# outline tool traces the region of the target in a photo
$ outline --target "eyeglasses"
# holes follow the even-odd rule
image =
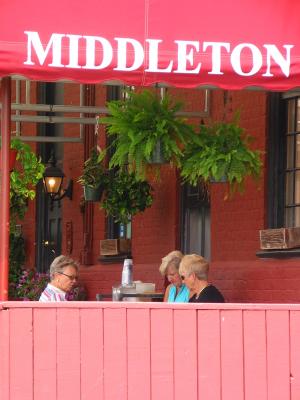
[[[185,276],[184,275],[180,275],[181,280],[183,281],[190,276],[192,275],[190,274],[189,274]]]
[[[63,275],[67,277],[71,280],[74,281],[78,280],[78,276],[69,275],[62,272],[56,272],[59,274]]]

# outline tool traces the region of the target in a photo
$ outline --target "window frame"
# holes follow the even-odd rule
[[[268,169],[267,176],[267,191],[268,195],[267,224],[268,228],[278,228],[284,226],[285,187],[286,144],[286,122],[287,112],[286,103],[282,96],[282,93],[269,93],[268,98],[268,105],[267,109],[268,115],[268,123],[267,130],[268,134],[267,147],[267,165]]]
[[[188,217],[191,210],[197,209],[200,211],[201,221],[201,249],[200,254],[204,254],[204,250],[206,247],[206,243],[211,240],[211,221],[209,221],[209,237],[206,236],[206,225],[205,216],[208,211],[210,216],[210,207],[209,188],[202,187],[200,183],[196,188],[186,183],[181,186],[180,201],[180,242],[181,248],[184,253],[191,253],[190,245],[189,230],[189,225]],[[210,260],[211,254],[210,254],[205,256]],[[211,251],[211,247],[209,242],[209,254]]]
[[[267,165],[267,182],[266,186],[267,192],[267,228],[280,228],[285,226],[285,211],[285,177],[287,157],[287,123],[288,113],[287,100],[296,97],[300,97],[300,91],[295,92],[273,93],[268,94],[268,103],[267,111],[268,115],[267,138],[267,155],[266,159]],[[300,249],[294,248],[283,250],[262,250],[257,252],[256,256],[260,258],[276,258],[281,259],[296,258],[300,258]]]

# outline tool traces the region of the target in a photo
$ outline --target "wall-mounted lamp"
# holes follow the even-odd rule
[[[73,181],[69,179],[68,185],[66,189],[62,189],[63,181],[65,176],[59,167],[56,166],[56,160],[54,154],[51,154],[48,164],[44,172],[43,178],[45,191],[50,197],[52,202],[60,200],[67,196],[70,200],[72,199],[73,185]]]

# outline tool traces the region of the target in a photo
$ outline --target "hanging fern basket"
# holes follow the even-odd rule
[[[226,175],[223,175],[223,176],[218,179],[217,179],[213,177],[210,178],[210,183],[227,183],[228,181],[228,179]]]
[[[105,188],[104,185],[97,186],[99,187],[94,188],[90,186],[84,186],[84,197],[86,201],[99,202],[101,201],[103,193]]]
[[[194,135],[194,131],[191,125],[188,124],[185,119],[178,116],[178,112],[182,107],[181,103],[175,101],[166,95],[162,98],[155,92],[147,90],[137,92],[126,92],[127,96],[124,100],[111,101],[107,103],[109,115],[101,118],[100,123],[107,125],[107,134],[112,137],[113,142],[112,147],[114,151],[109,163],[109,168],[127,168],[135,173],[138,179],[143,180],[147,179],[147,170],[149,164],[154,164],[171,163],[176,166],[180,165],[183,154],[182,150]]]
[[[157,165],[164,164],[168,163],[168,160],[164,157],[162,145],[161,141],[158,141],[155,146],[154,150],[151,155],[149,160],[149,164],[155,164]]]

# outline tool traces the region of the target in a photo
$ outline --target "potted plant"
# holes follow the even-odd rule
[[[9,296],[10,300],[33,301],[38,301],[41,294],[49,282],[50,281],[50,277],[48,273],[42,273],[31,269],[27,269],[23,267],[16,281],[10,281],[9,290]],[[85,288],[83,284],[77,283],[75,287],[66,295],[66,301],[83,301],[87,299],[87,293]]]
[[[161,99],[156,93],[148,90],[144,90],[140,92],[128,91],[126,99],[107,102],[107,105],[110,115],[105,117],[101,118],[100,122],[107,125],[107,134],[113,137],[112,147],[114,151],[109,164],[109,168],[128,166],[130,172],[134,171],[139,179],[145,179],[147,164],[158,161],[160,157],[157,157],[157,150],[166,162],[170,162],[177,166],[180,165],[184,147],[194,134],[192,127],[182,118],[178,117],[177,113],[181,107],[180,102],[175,102],[167,95]]]
[[[11,171],[15,166],[17,154],[17,150],[13,148],[14,144],[15,143],[11,142],[11,146],[9,150],[9,170]],[[2,157],[1,150],[0,153],[0,162],[1,164]]]
[[[25,261],[26,258],[25,253],[25,241],[21,231],[14,230],[16,231],[10,232],[9,260],[9,298],[12,299],[17,298],[15,290],[19,282],[19,280],[22,274]]]
[[[91,154],[89,158],[84,162],[83,172],[78,181],[84,188],[84,192],[85,200],[90,201],[101,201],[102,196],[108,182],[108,177],[107,172],[103,164],[106,152],[96,147],[91,150]]]
[[[112,176],[111,174],[110,182],[107,188],[104,201],[102,203],[101,207],[106,210],[107,214],[113,217],[116,222],[127,224],[135,214],[142,212],[147,208],[151,206],[153,199],[152,192],[153,190],[151,186],[147,181],[143,181],[137,178],[135,174],[120,170]]]
[[[10,141],[9,158],[9,169],[10,171],[15,167],[17,158],[18,150],[22,147],[22,143],[24,143],[19,139],[15,138]],[[0,150],[0,162],[1,164],[2,155]]]
[[[205,181],[226,181],[229,183],[231,192],[237,191],[243,191],[244,180],[247,175],[257,179],[260,174],[262,164],[261,157],[261,151],[257,150],[253,150],[249,147],[254,138],[245,133],[244,129],[239,126],[239,116],[237,113],[232,122],[217,122],[211,125],[200,125],[200,129],[199,134],[195,135],[193,141],[189,142],[186,147],[181,170],[181,175],[183,180],[195,186],[201,178]]]
[[[43,173],[45,168],[40,158],[37,157],[29,145],[18,139],[13,139],[10,146],[17,151],[16,162],[16,167],[10,172],[10,206],[11,228],[13,232],[17,217],[18,218],[23,219],[28,206],[28,200],[33,200],[35,197],[35,186],[43,176]]]
[[[17,282],[11,281],[9,285],[9,292],[10,300],[34,301],[38,301],[41,294],[44,289],[47,285],[49,281],[49,275],[44,273],[40,273],[33,270],[25,269],[23,268],[18,278]]]

